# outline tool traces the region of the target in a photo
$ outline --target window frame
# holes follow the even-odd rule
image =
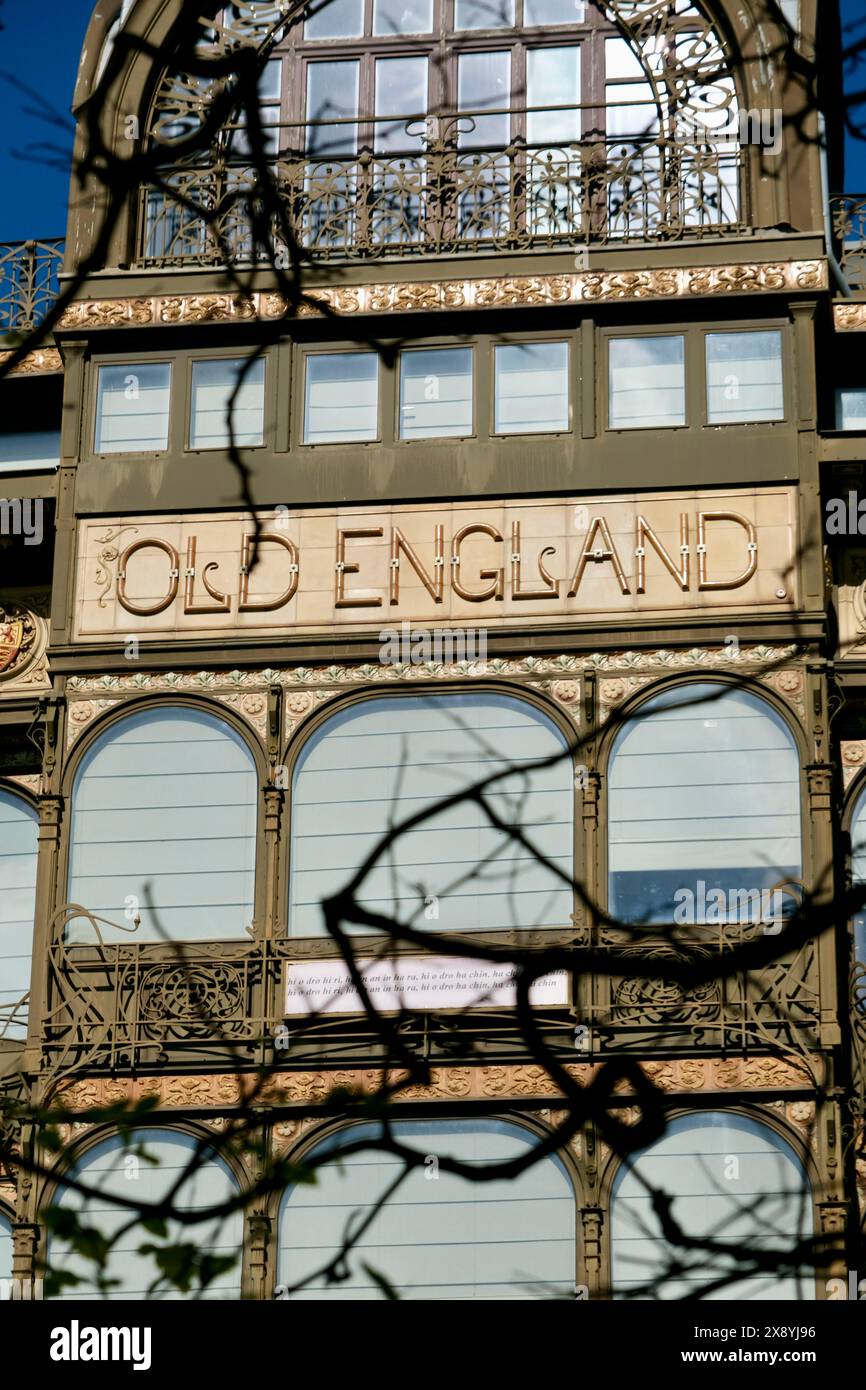
[[[296,402],[295,417],[297,423],[293,433],[293,447],[304,450],[317,449],[368,449],[393,443],[385,435],[384,428],[388,415],[385,405],[385,377],[394,373],[385,371],[380,353],[373,348],[358,347],[357,343],[306,342],[297,344],[295,371],[295,385],[293,395]],[[313,356],[332,356],[355,355],[365,355],[375,357],[377,364],[377,379],[376,436],[368,439],[323,441],[309,441],[305,439],[306,420],[307,360]]]
[[[394,366],[389,368],[381,365],[392,378],[394,394],[393,445],[401,448],[406,445],[439,445],[451,443],[456,445],[468,441],[477,441],[479,437],[479,425],[481,420],[480,375],[479,366],[482,362],[483,349],[479,339],[473,338],[467,341],[443,338],[428,340],[415,340],[400,349],[395,359]],[[446,435],[433,434],[406,438],[402,436],[402,363],[404,355],[410,353],[442,351],[444,350],[465,350],[470,353],[471,371],[471,430],[465,433]]]
[[[211,446],[195,446],[191,443],[193,420],[193,381],[195,364],[202,362],[245,360],[242,352],[225,348],[213,351],[199,352],[192,350],[183,354],[184,361],[184,453],[196,455],[225,453],[231,446],[227,443]],[[276,373],[271,361],[272,353],[266,348],[257,358],[264,365],[264,379],[262,385],[262,442],[256,445],[244,444],[238,446],[242,454],[249,450],[269,450],[276,453],[276,428],[275,421]],[[247,354],[248,359],[254,356],[252,352]]]
[[[794,422],[791,410],[794,393],[793,389],[794,369],[792,338],[789,319],[774,317],[758,323],[747,320],[738,320],[723,324],[707,323],[701,325],[700,334],[702,341],[702,384],[703,388],[701,414],[699,422],[702,429],[714,430],[725,429],[769,430],[790,427]],[[776,420],[720,421],[710,422],[709,417],[709,400],[708,341],[711,335],[749,333],[776,332],[780,333],[780,358],[782,381],[782,415]]]
[[[511,334],[505,335],[491,335],[488,347],[487,379],[488,383],[488,433],[491,440],[515,438],[536,440],[574,438],[579,424],[577,394],[579,379],[577,368],[579,357],[579,326],[577,330],[571,329],[561,332],[550,330],[525,336]],[[502,347],[545,345],[558,342],[564,343],[567,351],[566,380],[568,424],[564,430],[554,429],[527,431],[495,431],[496,405],[496,349]]]
[[[379,699],[478,694],[507,698],[526,703],[550,722],[569,749],[575,733],[563,711],[530,686],[501,684],[491,680],[480,680],[468,687],[463,682],[432,685],[422,681],[410,688],[401,686],[380,690],[368,688],[352,692],[311,715],[288,739],[281,752],[281,764],[287,768],[288,787],[284,793],[286,813],[282,819],[279,879],[274,931],[275,940],[290,948],[294,959],[343,959],[338,944],[327,937],[294,936],[289,933],[295,776],[299,760],[309,741],[332,718],[360,704]],[[473,930],[472,939],[484,944],[530,947],[573,944],[575,929],[571,924],[561,927],[540,927]],[[572,871],[575,882],[583,882],[589,869],[590,857],[582,820],[583,796],[571,775]],[[351,936],[356,956],[382,947],[382,934],[358,934]],[[395,954],[418,955],[418,948],[406,943],[396,943]],[[463,934],[444,931],[430,934],[433,948],[437,939],[445,941]],[[465,1013],[465,1006],[442,1013]],[[564,754],[574,765],[576,753]],[[577,908],[576,895],[572,892],[575,912]],[[577,996],[572,983],[571,988],[575,1002]]]
[[[88,403],[88,456],[101,461],[166,458],[181,451],[178,447],[178,427],[182,416],[178,399],[178,355],[176,350],[161,354],[146,353],[140,351],[122,355],[102,353],[93,355],[90,360],[91,399]],[[108,367],[122,369],[128,366],[133,375],[136,367],[165,365],[169,368],[167,438],[166,447],[162,449],[139,449],[105,452],[97,449],[97,423],[99,406],[101,369]]]
[[[27,993],[32,995],[34,987],[34,965],[39,944],[37,937],[39,932],[38,923],[40,916],[40,872],[42,856],[40,833],[39,804],[36,795],[12,781],[11,777],[0,774],[0,792],[5,793],[10,799],[20,802],[32,815],[36,830],[36,850],[35,857],[36,875],[34,887],[34,917],[30,939],[30,964]],[[0,1036],[0,1057],[8,1048],[17,1049],[26,1047],[36,1017],[33,1005],[35,1001],[31,1000],[26,1009],[26,1015],[20,1026],[23,1037]]]
[[[694,387],[694,370],[689,349],[689,337],[688,326],[656,325],[643,325],[637,329],[623,329],[606,325],[599,330],[601,341],[599,380],[598,418],[604,422],[604,435],[630,436],[688,430],[695,424],[690,418]],[[668,424],[629,426],[614,425],[611,421],[611,389],[612,383],[611,360],[611,344],[613,340],[627,340],[639,338],[681,338],[683,342],[683,394],[684,420],[677,424]]]

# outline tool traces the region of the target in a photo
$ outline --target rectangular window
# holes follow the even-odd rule
[[[265,363],[263,359],[257,359],[240,379],[245,365],[243,359],[213,359],[193,362],[189,444],[192,449],[226,448],[230,443],[227,416],[233,394],[237,388],[232,410],[232,420],[235,444],[242,447],[254,447],[264,443],[264,407]]]
[[[364,0],[312,0],[304,26],[304,37],[308,40],[332,38],[358,38],[364,33]]]
[[[615,429],[653,428],[679,426],[686,424],[684,338],[680,335],[610,339],[609,348],[609,428]]]
[[[857,389],[841,388],[836,390],[836,428],[840,430],[855,431],[866,430],[866,389]]]
[[[424,119],[427,111],[427,59],[422,56],[404,58],[385,58],[375,60],[375,141],[377,153],[401,152],[423,148]]]
[[[373,17],[373,33],[377,36],[390,36],[403,33],[414,34],[426,34],[432,32],[433,14],[433,0],[374,0]]]
[[[313,62],[307,68],[307,154],[325,157],[353,155],[357,150],[358,129],[356,121],[359,95],[359,65],[357,61]]]
[[[507,145],[510,138],[510,52],[464,53],[458,60],[458,110],[472,115],[460,123],[459,144],[461,149],[486,149]]]
[[[527,141],[530,146],[573,142],[580,139],[580,49],[576,46],[531,49],[527,51]],[[551,110],[538,110],[534,108],[553,107],[560,103],[563,109]]]
[[[335,443],[373,440],[378,437],[378,355],[372,351],[343,353],[311,354],[306,357],[304,416],[304,443]]]
[[[101,366],[98,371],[95,449],[97,453],[146,453],[166,450],[168,443],[171,363],[133,363],[120,366]]]
[[[0,434],[0,473],[31,472],[56,469],[59,465],[60,455],[60,430],[55,430],[41,431],[16,431]]]
[[[472,434],[473,414],[473,373],[472,350],[467,348],[403,351],[400,360],[400,438],[405,439],[466,436]]]
[[[569,349],[566,341],[498,346],[494,349],[495,377],[494,428],[497,434],[537,433],[566,431],[569,426],[569,392],[568,377]]]
[[[585,0],[524,0],[524,27],[535,27],[582,23],[585,17]]]
[[[784,403],[781,330],[706,334],[707,397],[707,416],[709,424],[720,424],[782,420],[784,416]]]
[[[460,30],[507,28],[513,27],[515,23],[515,7],[514,0],[456,0],[455,11],[455,29]]]

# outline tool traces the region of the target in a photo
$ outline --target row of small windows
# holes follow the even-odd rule
[[[477,433],[479,371],[487,379],[487,365],[477,346],[410,348],[398,354],[394,437],[401,440],[467,438]],[[550,340],[494,345],[492,355],[492,407],[489,428],[494,435],[562,434],[572,430],[574,367],[570,340]],[[609,338],[607,365],[607,426],[611,431],[677,427],[688,424],[686,338],[681,333]],[[376,351],[307,352],[304,357],[300,443],[312,445],[370,442],[382,439],[382,363]],[[785,418],[781,329],[705,333],[706,424],[718,425],[780,421]],[[186,447],[199,451],[229,446],[229,410],[236,444],[246,448],[266,443],[266,367],[264,359],[211,358],[192,362]],[[169,447],[172,365],[169,361],[101,365],[98,369],[94,447],[97,454],[162,452]]]
[[[370,1270],[384,1277],[403,1299],[513,1299],[573,1297],[581,1276],[577,1264],[575,1189],[567,1168],[557,1155],[540,1159],[512,1178],[475,1182],[440,1169],[433,1183],[424,1164],[413,1168],[367,1226],[365,1221],[396,1179],[403,1161],[372,1146],[382,1133],[373,1123],[345,1127],[307,1155],[318,1181],[288,1188],[282,1199],[277,1227],[277,1295],[305,1299],[369,1300],[382,1296]],[[805,1301],[815,1298],[814,1276],[768,1270],[744,1277],[736,1255],[743,1250],[767,1253],[787,1251],[813,1234],[812,1195],[807,1175],[793,1147],[768,1125],[736,1113],[700,1112],[671,1120],[662,1139],[620,1165],[611,1188],[611,1283],[615,1297],[681,1299],[719,1282],[706,1298]],[[133,1137],[157,1162],[140,1163],[135,1201],[159,1203],[178,1182],[177,1210],[206,1209],[231,1201],[239,1189],[230,1169],[215,1154],[191,1171],[197,1141],[177,1131],[137,1130]],[[393,1138],[412,1149],[484,1168],[528,1158],[539,1136],[514,1122],[474,1118],[394,1122]],[[130,1218],[111,1198],[129,1198],[129,1145],[111,1137],[86,1153],[70,1175],[82,1185],[98,1187],[98,1199],[61,1185],[54,1205],[73,1211],[110,1240]],[[240,1298],[244,1216],[239,1212],[191,1227],[171,1221],[162,1241],[194,1240],[198,1251],[233,1261],[203,1294],[210,1299]],[[134,1225],[112,1248],[105,1273],[114,1283],[110,1298],[145,1298],[157,1276],[156,1265],[140,1247],[160,1243]],[[60,1297],[95,1297],[92,1264],[53,1235],[47,1248],[47,1270],[65,1282]],[[665,1241],[647,1184],[673,1195],[672,1214],[688,1238],[712,1240],[732,1251],[710,1257],[698,1250],[674,1250]],[[348,1278],[329,1285],[321,1274],[341,1250],[349,1219],[363,1233],[346,1260]],[[0,1278],[12,1266],[8,1228],[0,1218]],[[370,1146],[345,1155],[340,1151],[366,1140]]]

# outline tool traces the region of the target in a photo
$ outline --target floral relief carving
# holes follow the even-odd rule
[[[63,371],[63,362],[59,350],[55,348],[42,348],[26,353],[9,374],[14,375],[33,375],[58,373]],[[10,360],[14,354],[9,351],[0,352],[0,367]]]
[[[866,741],[856,740],[843,740],[840,744],[844,787],[848,787],[866,762]]]
[[[835,329],[840,332],[866,331],[866,302],[846,302],[833,304]]]
[[[102,712],[117,705],[119,701],[115,699],[92,699],[83,701],[70,701],[68,708],[68,713],[66,737],[67,749],[71,748],[77,738],[90,723]]]

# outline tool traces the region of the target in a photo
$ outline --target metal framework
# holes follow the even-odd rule
[[[64,242],[61,238],[45,241],[31,241],[0,243],[0,334],[32,331],[42,320],[59,294],[59,275],[63,260]]]

